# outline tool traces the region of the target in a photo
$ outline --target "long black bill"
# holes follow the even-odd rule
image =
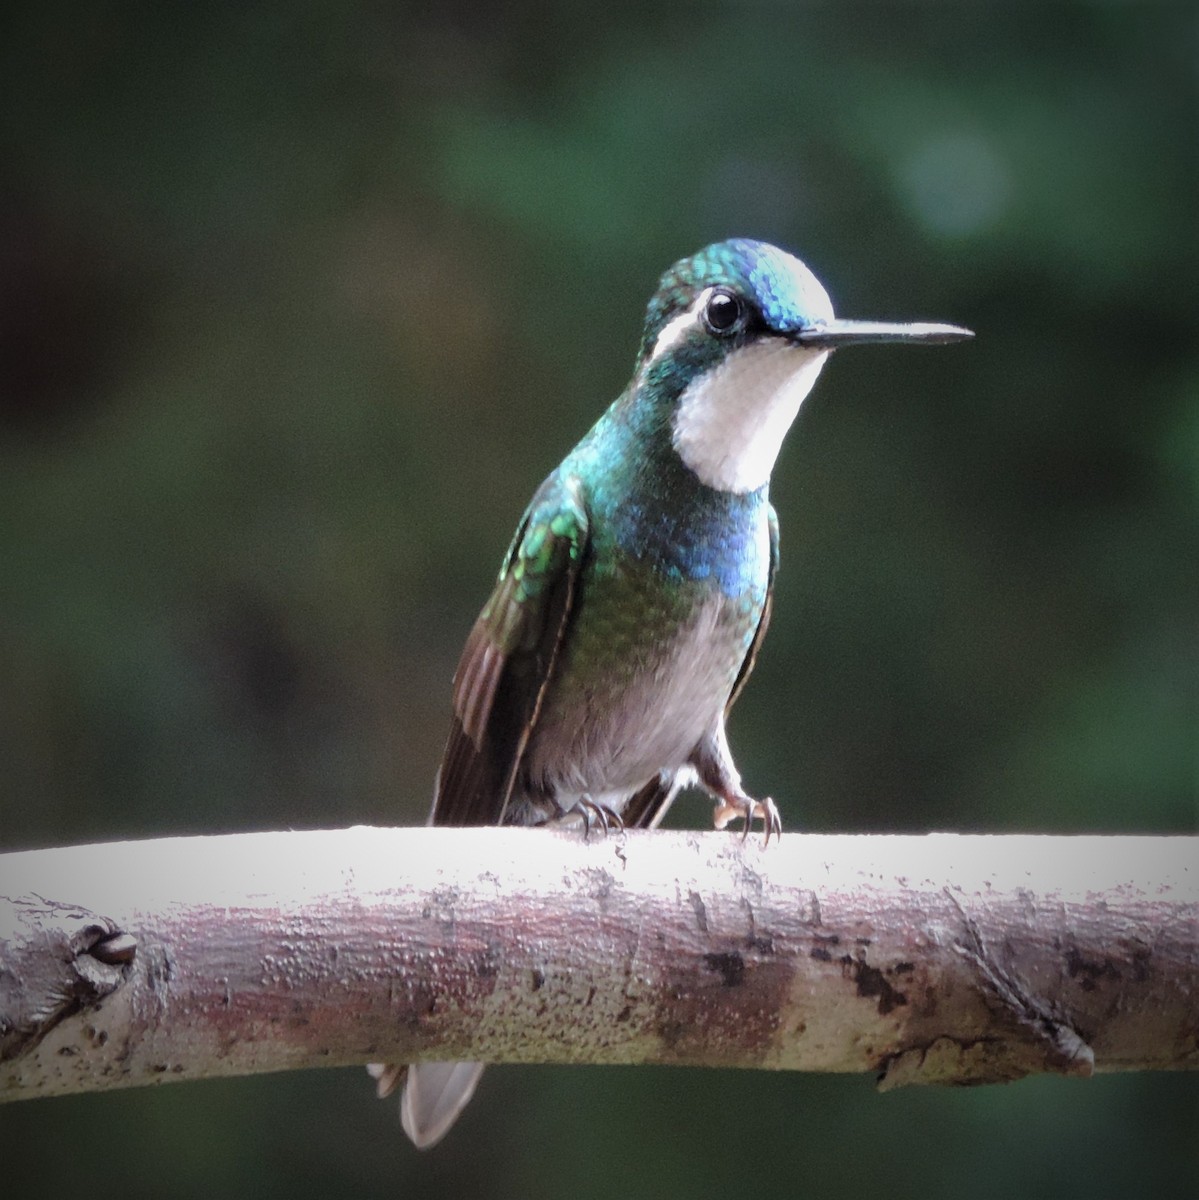
[[[821,349],[832,349],[855,344],[901,342],[927,344],[945,344],[971,339],[974,335],[971,330],[947,324],[929,323],[895,323],[859,320],[835,319],[805,327],[792,335],[793,340],[802,346]]]

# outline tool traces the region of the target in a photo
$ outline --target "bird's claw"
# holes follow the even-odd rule
[[[626,828],[620,814],[613,809],[584,796],[579,798],[563,815],[577,815],[582,819],[585,841],[589,839],[593,827],[598,826],[606,837],[614,829],[622,833]]]
[[[737,796],[725,799],[716,807],[714,814],[714,825],[716,829],[723,829],[732,821],[741,819],[745,822],[742,834],[743,841],[748,837],[754,820],[761,819],[763,823],[764,837],[764,845],[768,845],[772,835],[777,839],[781,838],[782,826],[780,813],[773,800],[769,798],[759,801],[747,796]]]

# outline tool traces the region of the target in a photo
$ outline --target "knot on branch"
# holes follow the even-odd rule
[[[0,899],[0,1061],[12,1060],[30,1050],[63,1020],[97,1003],[121,986],[136,952],[136,940],[110,920],[78,906],[32,896]]]

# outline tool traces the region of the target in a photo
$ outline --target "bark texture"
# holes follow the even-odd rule
[[[379,1061],[460,1058],[494,1061],[663,1063],[878,1073],[881,1084],[999,1082],[1031,1073],[1199,1067],[1199,838],[786,835],[770,846],[724,833],[633,832],[585,841],[573,830],[358,828],[94,845],[0,856],[0,1100],[196,1078]]]

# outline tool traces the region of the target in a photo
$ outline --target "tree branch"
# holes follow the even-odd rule
[[[724,833],[634,832],[589,840],[560,829],[359,829],[101,844],[0,856],[0,1100],[187,1079],[386,1060],[469,1058],[491,1061],[666,1063],[880,1073],[881,1085],[1009,1080],[1029,1072],[1199,1068],[1199,838],[788,836],[769,847]]]

